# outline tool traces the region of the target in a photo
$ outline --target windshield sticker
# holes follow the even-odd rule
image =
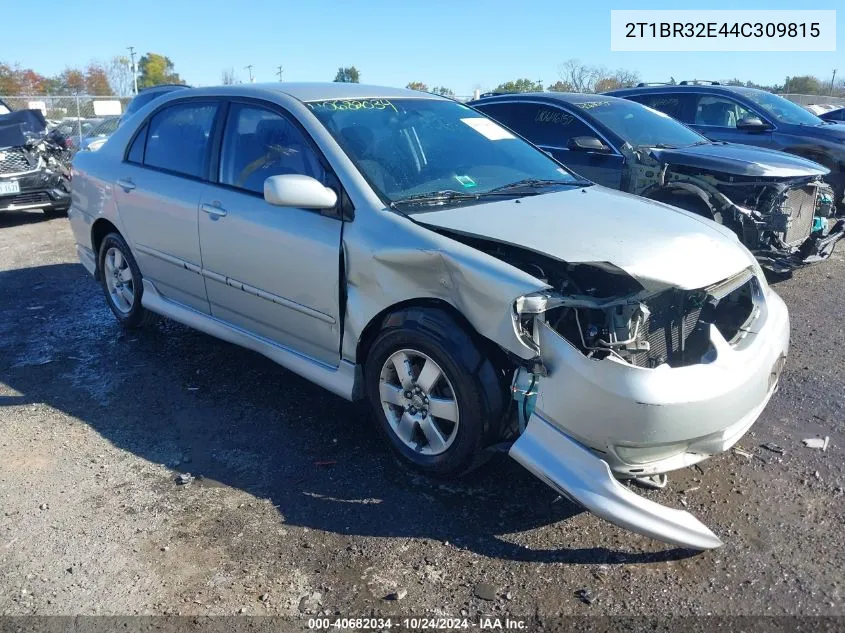
[[[343,111],[381,111],[390,109],[398,113],[396,106],[389,99],[343,99],[341,100],[336,100],[309,102],[305,104],[312,110]]]
[[[477,183],[473,179],[468,176],[464,175],[455,175],[455,179],[465,188],[469,188],[477,186]]]
[[[516,138],[513,134],[490,119],[484,118],[462,118],[461,121],[481,134],[489,140],[495,141]]]
[[[574,119],[573,115],[567,113],[559,110],[545,109],[540,109],[535,117],[535,122],[542,123],[549,123],[558,124],[562,126],[567,126],[571,124]]]
[[[606,101],[598,101],[586,102],[574,104],[578,107],[584,110],[588,110],[610,104],[612,102],[604,100]]]

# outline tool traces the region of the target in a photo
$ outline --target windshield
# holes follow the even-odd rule
[[[752,89],[737,89],[737,92],[749,99],[762,108],[769,115],[777,121],[788,124],[815,126],[823,124],[823,120],[800,106],[780,96],[764,91]]]
[[[379,195],[390,203],[400,203],[411,197],[448,193],[451,205],[487,195],[505,195],[499,190],[518,183],[525,187],[548,187],[584,184],[543,153],[491,120],[453,100],[411,99],[372,99],[319,101],[306,104],[325,126]]]
[[[706,138],[663,113],[635,102],[621,99],[598,99],[593,101],[572,104],[606,127],[633,147],[644,146],[682,147],[708,142]]]

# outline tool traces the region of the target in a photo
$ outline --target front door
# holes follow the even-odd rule
[[[694,112],[693,128],[711,140],[767,147],[772,147],[772,131],[750,131],[737,128],[737,122],[747,117],[758,117],[767,122],[767,118],[731,98],[719,95],[699,94],[697,100]]]
[[[207,313],[209,309],[204,282],[201,275],[201,256],[198,232],[198,213],[207,163],[210,135],[219,103],[204,101],[189,101],[170,106],[156,113],[135,137],[125,161],[120,166],[118,179],[114,186],[115,201],[133,252],[144,277],[153,283],[163,296]]]
[[[312,210],[271,206],[263,198],[263,185],[266,177],[282,174],[304,174],[326,183],[326,170],[308,138],[285,114],[253,103],[231,103],[223,132],[217,182],[208,186],[200,202],[199,231],[205,280],[212,315],[260,336],[332,365],[339,363],[340,333],[339,261],[342,223],[335,215]]]

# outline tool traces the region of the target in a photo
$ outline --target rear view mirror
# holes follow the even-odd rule
[[[754,116],[750,116],[739,120],[736,125],[737,129],[751,132],[758,131],[765,131],[771,128],[768,124],[758,117]]]
[[[268,177],[264,183],[264,198],[266,202],[274,206],[310,209],[331,209],[337,204],[337,194],[331,189],[325,186],[310,176],[291,174],[289,175],[279,175]]]
[[[592,136],[579,136],[570,138],[568,142],[568,147],[570,150],[593,151],[604,152],[609,151],[609,147],[603,143],[600,139]]]

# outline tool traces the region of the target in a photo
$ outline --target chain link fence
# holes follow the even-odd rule
[[[57,96],[36,95],[32,96],[0,96],[0,100],[11,111],[34,109],[41,111],[51,126],[60,127],[64,134],[78,138],[80,144],[88,131],[107,118],[121,115],[133,96],[95,96],[91,95]],[[0,103],[0,114],[5,111]]]

